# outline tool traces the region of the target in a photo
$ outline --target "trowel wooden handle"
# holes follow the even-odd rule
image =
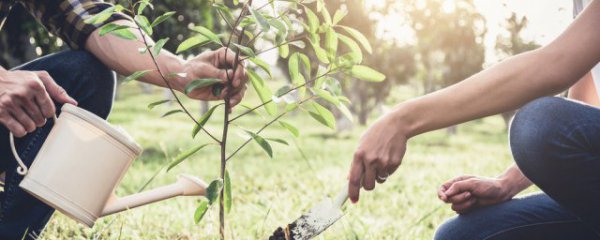
[[[335,206],[339,206],[339,207],[343,206],[343,205],[348,198],[348,184],[345,184],[343,188],[338,194],[335,198],[333,203],[334,203]]]

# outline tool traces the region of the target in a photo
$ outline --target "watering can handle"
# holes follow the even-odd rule
[[[21,158],[20,158],[15,146],[14,141],[14,136],[12,132],[9,132],[10,144],[11,150],[15,158],[18,163],[17,171],[18,173],[19,174],[23,176],[27,174],[28,170],[28,168],[24,163]],[[54,114],[53,118],[55,125],[57,121],[57,119],[56,114],[55,116]]]

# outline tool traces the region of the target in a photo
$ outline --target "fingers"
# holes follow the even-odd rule
[[[438,196],[442,201],[446,201],[447,197],[449,197],[448,195],[454,192],[447,192],[448,190],[454,183],[467,180],[473,178],[473,176],[459,176],[448,181],[441,185],[439,189],[438,190]]]
[[[447,191],[447,187],[443,185],[438,189],[437,194],[439,199],[447,203],[448,203],[448,198],[446,194],[445,193],[446,189]]]
[[[365,166],[365,172],[363,180],[363,186],[365,190],[370,191],[374,189],[375,187],[376,171],[374,167],[372,166]]]
[[[222,68],[230,67],[234,66],[234,65],[236,61],[235,56],[236,58],[236,52],[230,49],[224,47],[219,49],[215,51],[217,62],[217,67]]]
[[[55,108],[54,104],[50,98],[50,96],[45,92],[42,93],[35,96],[35,101],[38,107],[42,113],[44,118],[50,118],[54,116],[55,112]]]
[[[44,86],[50,97],[58,102],[63,103],[67,103],[75,105],[77,105],[77,101],[70,97],[64,89],[56,83],[48,73],[44,71],[37,71],[36,73],[44,85]]]
[[[245,85],[244,87],[233,96],[232,96],[230,101],[230,105],[232,108],[234,107],[241,102],[245,94],[245,92],[247,88]]]
[[[19,138],[24,136],[28,133],[27,132],[24,127],[9,114],[3,112],[2,116],[0,116],[0,121],[2,121],[8,129],[9,131],[13,133],[14,136]]]
[[[464,202],[472,198],[470,197],[472,196],[470,192],[462,192],[462,193],[454,195],[454,196],[448,198],[448,202],[455,204],[459,204]]]
[[[41,127],[45,125],[46,121],[46,120],[43,116],[42,112],[36,103],[34,99],[30,99],[30,100],[22,102],[20,105],[21,105],[21,107],[34,122],[37,127]]]
[[[19,123],[24,129],[27,133],[31,133],[32,132],[36,129],[36,125],[32,119],[25,112],[22,108],[18,107],[14,108],[16,109],[11,109],[11,114]]]
[[[384,183],[386,181],[390,174],[388,172],[387,168],[384,167],[380,165],[380,166],[377,167],[376,172],[376,182],[380,184]]]
[[[216,51],[217,64],[216,65],[217,68],[230,68],[234,66],[236,61],[236,52],[230,49],[228,51],[226,48],[222,48]],[[235,88],[239,88],[245,84],[247,80],[243,62],[239,62],[239,64],[234,75],[231,71],[228,76],[232,78],[232,86]]]
[[[453,204],[451,208],[456,212],[460,214],[466,213],[467,212],[473,209],[477,204],[477,199],[475,198],[470,198],[470,199],[464,202],[457,204]]]
[[[451,197],[454,195],[464,192],[469,191],[473,191],[475,187],[475,183],[472,181],[466,180],[464,181],[456,182],[451,185],[444,193],[446,196]]]
[[[354,203],[358,202],[359,198],[361,185],[362,181],[364,168],[362,160],[362,155],[361,157],[360,153],[355,153],[354,160],[353,160],[350,172],[349,181],[349,187],[348,191],[350,200]]]

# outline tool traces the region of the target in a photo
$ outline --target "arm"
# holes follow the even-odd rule
[[[376,179],[381,183],[399,167],[406,149],[406,142],[409,138],[419,134],[517,108],[538,97],[554,94],[571,86],[597,63],[600,62],[600,29],[596,26],[600,19],[600,1],[594,1],[564,33],[550,44],[538,50],[518,55],[477,74],[453,86],[398,105],[393,111],[380,119],[368,129],[361,139],[355,154],[350,173],[349,195],[353,201],[357,201],[361,185],[367,190],[373,190]]]
[[[189,61],[187,61],[163,49],[156,58],[158,67],[169,82],[170,86],[175,90],[183,92],[187,84],[194,79],[203,78],[219,78],[225,83],[228,79],[227,75],[233,72],[226,73],[223,67],[232,66],[235,60],[235,53],[232,51],[226,51],[224,48],[216,51],[208,51],[196,57]],[[138,40],[126,40],[110,34],[99,36],[100,29],[96,29],[89,37],[86,42],[85,48],[93,54],[110,68],[123,75],[129,75],[137,71],[146,70],[154,70],[158,68],[154,63],[148,52],[140,54],[137,49],[145,48],[144,39],[150,45],[155,44],[150,37],[143,35],[137,30],[131,30],[138,38]],[[239,68],[233,79],[234,93],[236,93],[232,98],[232,107],[240,102],[244,92],[245,79],[245,75],[242,68]],[[210,88],[206,87],[194,91],[188,95],[190,98],[205,100],[213,100],[222,99],[228,90],[223,91],[221,96],[213,96]],[[144,82],[164,87],[168,86],[158,71],[151,71],[140,79]],[[124,20],[119,20],[112,23],[120,25],[125,25],[135,27],[135,24],[130,21]],[[172,73],[184,73],[183,76],[176,75],[172,77],[166,76]]]
[[[458,213],[464,213],[478,207],[493,205],[512,199],[517,194],[532,185],[531,181],[524,176],[517,165],[513,165],[500,176],[496,178],[488,178],[469,176],[463,176],[455,178],[443,184],[438,191],[438,197],[443,201],[451,204],[451,208]]]

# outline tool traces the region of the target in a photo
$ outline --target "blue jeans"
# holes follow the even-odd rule
[[[66,51],[40,58],[17,68],[14,70],[43,70],[48,72],[56,82],[66,90],[70,96],[77,100],[80,107],[88,110],[103,118],[107,118],[111,109],[115,90],[115,74],[89,53],[84,51]],[[18,186],[23,177],[16,172],[17,165],[15,159],[10,150],[8,138],[8,131],[4,126],[0,126],[0,171],[6,171],[4,192],[0,193],[0,239],[21,239],[26,235],[26,239],[35,239],[41,232],[53,213],[53,209],[25,192]],[[46,125],[20,139],[16,139],[15,143],[19,154],[26,165],[30,165],[34,159],[53,125],[50,119]],[[61,105],[55,103],[59,112]]]
[[[510,146],[515,161],[524,174],[544,192],[516,199],[499,204],[475,210],[466,214],[459,215],[445,222],[436,232],[435,239],[459,239],[463,240],[474,239],[542,239],[546,240],[559,239],[600,239],[600,109],[561,98],[545,97],[536,100],[523,107],[515,116],[510,129]]]

